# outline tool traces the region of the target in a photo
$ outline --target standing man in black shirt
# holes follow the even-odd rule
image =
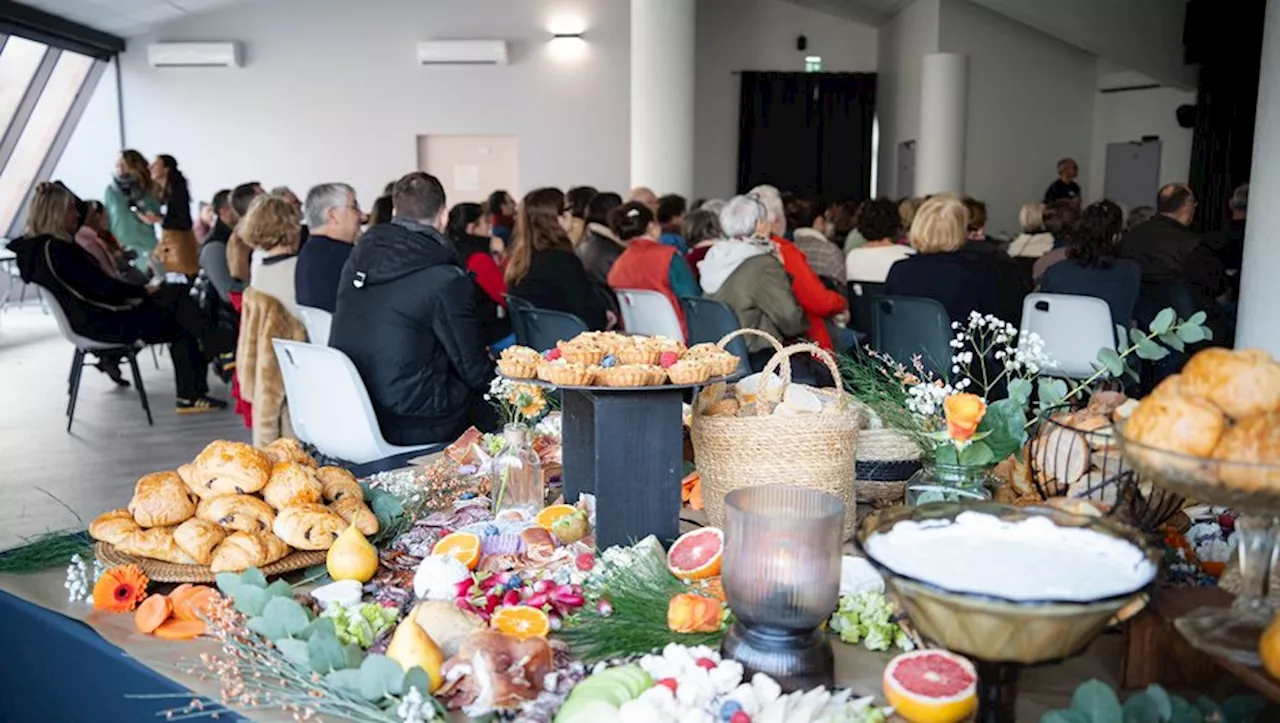
[[[1044,196],[1044,202],[1047,204],[1057,200],[1066,199],[1080,201],[1081,193],[1080,187],[1075,180],[1078,175],[1078,166],[1075,160],[1071,158],[1064,158],[1057,163],[1059,177],[1047,189]]]

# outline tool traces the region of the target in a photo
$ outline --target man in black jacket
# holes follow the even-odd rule
[[[397,180],[392,194],[395,215],[391,222],[372,227],[355,247],[342,271],[329,343],[350,356],[368,390],[383,436],[391,443],[405,446],[451,441],[472,425],[488,430],[497,426],[496,414],[482,397],[494,375],[494,366],[485,348],[476,309],[474,282],[459,263],[451,242],[440,232],[446,217],[445,192],[437,178],[417,171]]]

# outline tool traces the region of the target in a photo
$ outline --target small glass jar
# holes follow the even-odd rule
[[[532,519],[545,506],[545,492],[540,460],[532,446],[532,432],[528,427],[516,424],[507,424],[503,429],[504,447],[493,460],[490,470],[490,493],[494,502],[494,516],[508,510],[517,510],[527,519]]]
[[[906,503],[909,507],[934,502],[955,502],[975,500],[989,500],[992,496],[987,484],[991,469],[990,465],[969,466],[944,464],[933,462],[925,465],[908,480],[906,491]]]

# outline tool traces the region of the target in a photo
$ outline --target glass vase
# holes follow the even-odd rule
[[[517,424],[507,424],[503,429],[504,447],[494,459],[490,471],[490,493],[494,501],[493,509],[495,517],[506,511],[517,511],[525,519],[532,519],[545,505],[545,492],[540,460],[532,446],[533,432],[527,427]]]
[[[991,465],[970,466],[945,464],[934,462],[924,466],[908,480],[906,494],[906,505],[913,506],[935,502],[945,502],[978,501],[991,499],[991,493],[986,483],[990,475]]]

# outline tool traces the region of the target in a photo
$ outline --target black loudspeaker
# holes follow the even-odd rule
[[[798,51],[803,51],[807,50],[808,43],[806,35],[799,35],[796,42],[796,47]]]
[[[1188,104],[1183,104],[1178,107],[1175,112],[1178,124],[1183,128],[1194,128],[1196,124],[1197,114],[1197,110],[1196,106]]]

